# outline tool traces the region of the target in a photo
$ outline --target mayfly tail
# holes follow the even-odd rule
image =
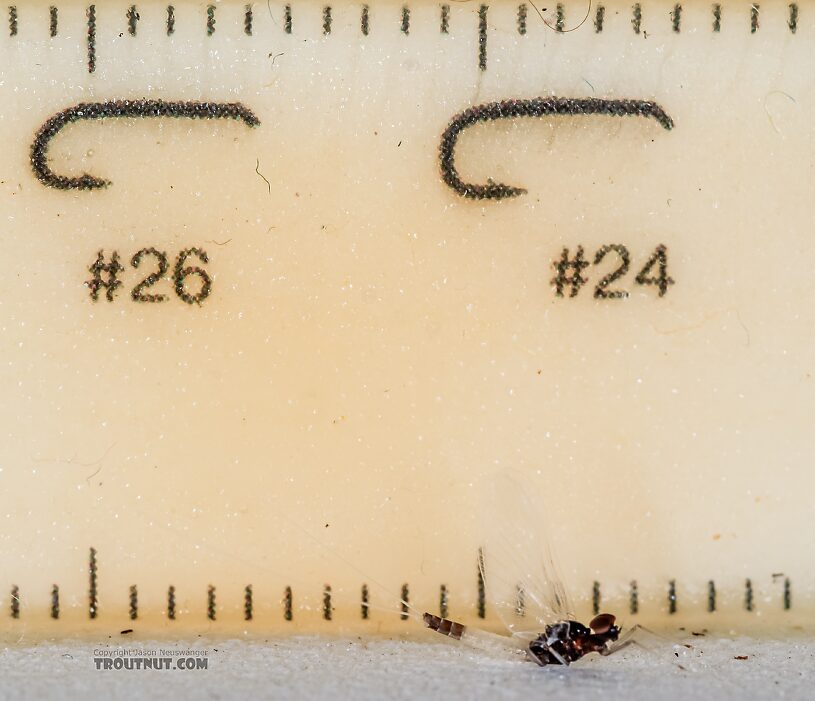
[[[419,613],[403,598],[393,593],[388,587],[364,572],[352,562],[337,552],[332,549],[321,540],[300,524],[290,518],[285,518],[286,521],[301,532],[319,547],[326,551],[328,554],[342,562],[362,576],[366,580],[372,583],[384,593],[397,600],[402,608],[400,613],[406,613],[417,620],[421,620]],[[371,611],[374,608],[364,601],[359,602],[366,605]]]
[[[422,617],[414,606],[402,600],[397,600],[397,606],[383,606],[370,603],[370,600],[362,600],[358,603],[370,612],[375,611],[388,614],[399,615],[406,615],[410,618],[421,622]],[[387,589],[382,590],[393,598],[395,595],[389,593]]]

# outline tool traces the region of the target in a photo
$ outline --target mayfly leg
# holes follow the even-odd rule
[[[601,651],[601,655],[607,656],[615,653],[631,645],[635,645],[647,651],[652,651],[657,642],[662,640],[661,636],[648,629],[638,624],[628,629],[618,640],[608,645],[605,649]],[[646,644],[646,640],[651,640],[651,644]]]
[[[600,654],[605,656],[613,654],[626,647],[634,645],[651,655],[658,654],[660,648],[665,648],[667,644],[671,644],[670,640],[640,625],[635,625],[629,629],[616,641],[607,646]],[[683,664],[671,657],[671,664],[685,671],[690,660],[685,659],[686,648],[693,648],[689,645],[674,645],[672,647],[677,658],[680,657],[680,653],[675,651],[681,651]]]
[[[480,629],[467,626],[448,618],[444,618],[425,612],[423,618],[425,627],[466,645],[472,648],[511,659],[519,659],[525,657],[526,651],[513,642],[517,642],[511,637],[490,633]]]

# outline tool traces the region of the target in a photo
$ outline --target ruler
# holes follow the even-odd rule
[[[815,569],[811,539],[813,366],[812,208],[815,7],[789,2],[462,2],[82,2],[31,2],[10,5],[0,47],[0,185],[4,254],[0,259],[0,515],[0,629],[14,638],[130,628],[152,631],[386,630],[403,625],[400,602],[489,627],[498,627],[476,565],[485,524],[477,494],[496,470],[519,470],[546,500],[539,527],[553,544],[567,588],[582,614],[610,609],[629,623],[776,630],[812,624]]]

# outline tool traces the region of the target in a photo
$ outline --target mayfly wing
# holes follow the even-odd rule
[[[558,572],[546,532],[546,516],[542,497],[534,488],[529,479],[514,471],[504,471],[486,480],[481,513],[482,533],[482,549],[479,564],[485,584],[487,598],[506,627],[515,635],[527,638],[535,637],[544,631],[545,625],[573,617],[572,610],[563,584]]]

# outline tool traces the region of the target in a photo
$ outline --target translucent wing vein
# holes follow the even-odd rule
[[[516,471],[504,471],[487,481],[482,499],[482,557],[479,564],[484,578],[487,598],[506,627],[515,635],[533,637],[541,633],[546,624],[572,617],[571,608],[561,579],[557,570],[548,537],[543,499],[536,491],[529,480]]]

